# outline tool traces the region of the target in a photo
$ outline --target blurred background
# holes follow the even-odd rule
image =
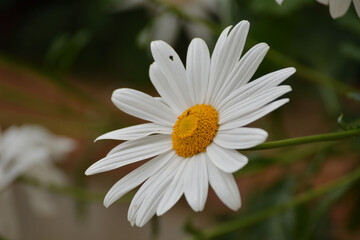
[[[20,177],[8,187],[12,192],[12,212],[7,215],[0,214],[0,224],[5,222],[4,232],[0,232],[0,239],[88,239],[180,239],[212,236],[218,239],[347,239],[351,240],[360,239],[360,183],[359,179],[360,145],[359,137],[333,142],[323,142],[276,149],[244,152],[250,159],[249,164],[237,173],[236,177],[242,198],[242,207],[237,213],[227,209],[211,189],[204,212],[194,213],[183,199],[170,211],[141,228],[131,227],[127,220],[127,211],[133,192],[129,193],[108,209],[102,205],[103,197],[115,182],[138,165],[134,164],[117,170],[88,177],[83,174],[91,164],[105,156],[108,151],[119,143],[115,141],[93,142],[96,137],[110,131],[142,122],[119,111],[111,102],[111,93],[118,88],[133,88],[157,96],[156,92],[149,79],[148,68],[153,61],[149,48],[151,40],[161,39],[170,43],[185,62],[187,47],[193,37],[205,38],[211,52],[222,29],[245,19],[251,23],[246,49],[260,42],[266,42],[271,48],[253,79],[281,68],[293,66],[298,72],[285,82],[294,89],[288,95],[290,103],[252,124],[269,132],[268,141],[360,128],[360,21],[352,4],[345,16],[335,20],[331,18],[328,7],[311,0],[287,0],[280,6],[273,0],[69,0],[28,0],[0,0],[0,126],[3,132],[15,125],[33,124],[43,126],[55,135],[65,136],[74,140],[73,150],[61,161],[54,164],[68,180],[59,184],[46,182],[27,176]],[[46,194],[54,206],[52,214],[38,214],[25,196],[24,185]],[[8,210],[8,202],[1,206]]]

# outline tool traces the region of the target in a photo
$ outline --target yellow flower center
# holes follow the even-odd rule
[[[185,157],[190,157],[200,152],[204,152],[206,148],[212,141],[218,129],[218,113],[213,107],[209,105],[202,104],[200,105],[196,105],[188,109],[178,117],[178,119],[173,128],[172,137],[173,144],[173,148],[179,156]]]

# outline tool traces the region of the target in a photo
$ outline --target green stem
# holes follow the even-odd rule
[[[332,141],[353,137],[359,137],[360,135],[360,129],[355,129],[357,130],[350,130],[342,132],[331,133],[314,135],[294,138],[275,141],[269,142],[264,143],[252,148],[245,150],[260,150],[276,148],[290,146],[304,144],[318,142]]]
[[[204,231],[201,233],[200,237],[195,237],[192,239],[209,239],[229,233],[237,230],[257,223],[273,216],[284,212],[288,210],[306,202],[322,195],[336,190],[349,185],[360,179],[360,167],[358,169],[343,177],[312,190],[310,190],[299,195],[286,202],[270,207],[264,209],[248,216],[244,216],[243,218],[230,221],[219,225]]]
[[[260,150],[276,148],[289,146],[310,143],[316,142],[331,141],[347,138],[353,137],[360,136],[360,129],[355,130],[350,130],[343,132],[323,134],[301,137],[270,142],[268,142],[246,150]],[[19,181],[25,183],[41,188],[45,189],[49,191],[72,197],[79,200],[86,200],[90,201],[101,202],[105,195],[100,193],[95,193],[87,191],[85,189],[77,187],[63,186],[42,183],[33,178],[23,176],[18,179]],[[126,203],[130,198],[131,196],[127,197],[121,199]]]
[[[151,220],[151,231],[150,240],[158,240],[159,238],[159,223],[158,216],[154,216]]]

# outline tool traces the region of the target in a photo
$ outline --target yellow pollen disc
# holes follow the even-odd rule
[[[178,117],[178,119],[173,128],[172,137],[173,144],[173,148],[179,156],[185,157],[190,157],[200,152],[204,152],[206,148],[212,141],[218,129],[218,113],[213,107],[209,105],[202,104],[200,105],[196,105],[188,109]]]

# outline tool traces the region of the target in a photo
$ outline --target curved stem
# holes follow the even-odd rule
[[[294,138],[281,140],[269,142],[264,143],[252,148],[248,149],[243,149],[246,150],[261,150],[270,149],[289,146],[304,144],[317,142],[332,141],[348,138],[353,137],[359,137],[360,135],[360,129],[355,129],[357,130],[350,130],[342,132],[331,133],[314,135],[301,137]]]
[[[199,237],[195,237],[192,239],[209,239],[229,233],[237,230],[241,228],[250,226],[273,216],[284,212],[299,205],[322,195],[336,190],[343,187],[348,187],[355,182],[360,179],[360,167],[354,171],[343,177],[319,187],[303,193],[281,204],[266,208],[260,211],[250,215],[242,218],[226,222],[214,227],[204,231],[200,233]]]

